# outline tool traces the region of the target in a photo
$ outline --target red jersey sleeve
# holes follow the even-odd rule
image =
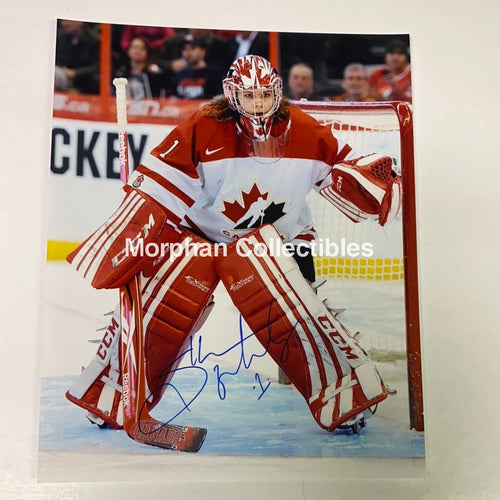
[[[154,148],[149,155],[145,158],[132,175],[129,184],[151,196],[172,214],[174,222],[178,223],[184,216],[188,208],[192,206],[201,189],[201,182],[196,168],[197,164],[196,143],[197,125],[201,117],[200,112],[196,112],[192,116],[172,130],[159,145]]]

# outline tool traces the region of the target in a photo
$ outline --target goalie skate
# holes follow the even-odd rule
[[[366,427],[366,420],[372,417],[377,412],[378,404],[369,408],[358,414],[346,421],[337,428],[340,430],[345,430],[350,431],[354,434],[359,434],[362,429]],[[393,389],[386,385],[386,388],[388,396],[394,396],[397,394],[397,390]]]
[[[108,423],[97,415],[89,411],[86,414],[86,418],[88,419],[90,423],[96,425],[101,429],[105,429],[109,427],[110,427]]]
[[[337,428],[343,430],[350,430],[354,434],[359,434],[366,425],[365,419],[371,417],[372,414],[370,410],[366,410],[363,412],[358,414],[346,421]]]

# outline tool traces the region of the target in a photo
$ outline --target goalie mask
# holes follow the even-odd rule
[[[240,58],[233,62],[223,83],[224,94],[230,108],[238,112],[240,116],[239,123],[242,129],[249,139],[259,141],[266,141],[270,136],[274,113],[279,109],[282,97],[282,79],[269,61],[259,56],[249,55]]]

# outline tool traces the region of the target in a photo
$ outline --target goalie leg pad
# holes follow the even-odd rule
[[[114,312],[111,320],[104,333],[96,354],[73,385],[66,391],[66,398],[73,403],[85,409],[92,414],[97,416],[113,428],[118,429],[123,428],[123,416],[121,400],[121,392],[120,347],[120,341],[119,311],[118,307]]]
[[[217,267],[221,278],[232,300],[257,338],[265,347],[271,356],[294,384],[305,399],[315,420],[321,427],[331,431],[353,416],[386,398],[387,393],[378,373],[366,353],[348,331],[317,296],[310,283],[305,280],[292,257],[287,255],[278,232],[269,224],[250,233],[228,247],[227,257],[217,260]]]
[[[200,329],[213,307],[213,292],[219,280],[215,267],[214,258],[201,253],[201,249],[207,249],[208,242],[185,232],[186,237],[183,241],[183,251],[178,251],[174,259],[170,255],[158,268],[154,274],[141,276],[145,351],[144,356],[147,389],[149,396],[147,404],[150,411],[159,402],[181,360],[180,354],[187,340]],[[95,356],[66,394],[67,399],[96,415],[114,428],[119,429],[123,427],[121,373],[119,311],[117,308],[105,333]]]
[[[207,241],[192,234],[183,241],[183,250],[179,251],[175,259],[168,258],[153,277],[142,279],[143,326],[145,333],[145,354],[147,387],[151,396],[147,406],[149,410],[155,406],[165,391],[181,359],[180,353],[191,335],[200,329],[213,307],[213,293],[219,281],[218,274],[216,270],[214,252],[209,249]],[[201,250],[209,250],[206,254]]]

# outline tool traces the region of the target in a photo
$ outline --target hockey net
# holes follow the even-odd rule
[[[322,103],[298,102],[299,106],[322,123],[329,125],[337,138],[348,143],[360,155],[381,153],[392,157],[397,172],[403,177],[403,207],[395,220],[383,228],[371,220],[356,224],[351,221],[323,198],[314,193],[308,199],[318,237],[318,245],[315,260],[317,276],[328,279],[324,292],[336,307],[346,308],[346,322],[359,326],[367,349],[374,361],[385,362],[406,361],[407,368],[410,427],[423,431],[423,412],[418,300],[415,215],[412,112],[409,104],[398,102],[354,103]]]

